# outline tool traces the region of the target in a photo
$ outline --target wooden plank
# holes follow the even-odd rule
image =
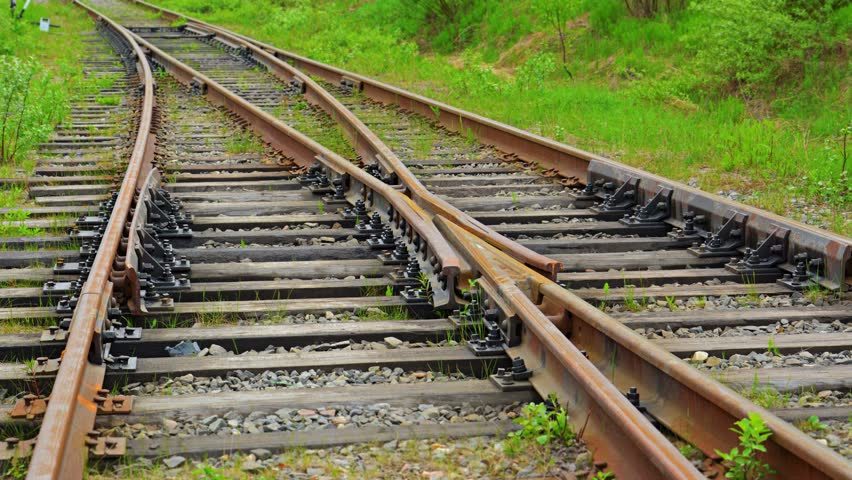
[[[697,269],[656,270],[633,271],[625,270],[616,270],[601,272],[563,272],[558,274],[557,281],[563,283],[572,288],[603,288],[604,284],[612,286],[634,285],[638,287],[656,284],[692,284],[715,279],[724,282],[733,282],[744,283],[742,275],[731,272],[723,268],[699,268]],[[747,280],[753,283],[768,283],[780,278],[780,273],[754,275]]]
[[[531,224],[505,224],[491,225],[491,229],[509,237],[515,237],[519,235],[534,236],[532,235],[551,236],[559,233],[568,234],[579,234],[602,233],[616,235],[629,235],[664,236],[668,230],[668,226],[662,223],[646,224],[635,226],[624,225],[618,222],[595,221],[597,222],[563,223]]]
[[[688,246],[689,244],[664,236],[645,236],[636,238],[629,237],[625,238],[592,238],[574,239],[566,238],[541,240],[537,239],[531,240],[527,239],[515,240],[520,244],[544,255],[576,253],[621,252],[628,252],[640,250],[664,250]]]
[[[713,377],[721,382],[739,390],[752,388],[756,378],[759,385],[773,388],[783,393],[809,391],[836,390],[846,392],[852,391],[852,364],[827,367],[797,367],[726,370],[719,372],[712,372]]]
[[[172,244],[176,247],[193,247],[202,245],[208,241],[225,242],[236,244],[243,242],[249,244],[253,243],[264,244],[295,243],[297,239],[308,239],[324,237],[332,238],[336,240],[345,240],[358,232],[353,228],[324,229],[316,228],[304,228],[291,230],[224,231],[220,232],[212,231],[195,231],[190,239],[173,239]],[[251,224],[245,224],[242,226],[249,228]]]
[[[319,213],[318,198],[304,201],[269,201],[265,202],[255,201],[242,201],[238,199],[234,201],[216,203],[204,201],[200,202],[184,200],[183,205],[185,210],[189,213],[200,216],[225,215],[274,215],[304,213]],[[326,211],[334,210],[330,208]]]
[[[79,195],[57,196],[58,197],[49,196],[35,197],[34,201],[39,204],[43,205],[58,206],[56,207],[67,206],[96,205],[100,202],[108,199],[110,195],[105,194],[101,195]]]
[[[644,312],[614,317],[630,328],[665,328],[670,325],[672,329],[694,327],[701,326],[706,329],[721,327],[729,327],[751,325],[769,325],[787,319],[792,324],[800,320],[810,321],[815,319],[825,322],[830,322],[837,320],[847,322],[852,320],[852,311],[846,305],[837,307],[804,307],[747,309],[683,311],[675,312]]]
[[[467,347],[432,347],[434,348],[374,351],[339,351],[273,354],[246,356],[227,356],[183,357],[178,360],[169,357],[161,358],[140,358],[137,363],[137,369],[132,372],[108,372],[114,381],[138,381],[155,378],[163,374],[175,376],[191,373],[197,376],[223,375],[230,371],[239,370],[258,372],[269,370],[289,370],[304,371],[313,369],[332,370],[336,368],[353,369],[366,369],[372,366],[399,368],[407,370],[430,369],[447,369],[476,375],[482,372],[488,365],[510,366],[510,360],[505,355],[477,356]]]
[[[370,293],[377,294],[385,294],[390,286],[394,294],[398,294],[399,288],[394,288],[394,283],[389,277],[372,277],[363,279],[357,278],[348,280],[338,279],[315,279],[307,282],[303,279],[226,282],[196,282],[192,284],[189,290],[175,291],[171,296],[177,301],[183,302],[211,300],[212,299],[238,301],[284,298],[293,299],[358,296]],[[8,298],[5,293],[3,288],[0,292],[0,300]]]
[[[488,174],[470,175],[465,174],[461,175],[438,177],[429,177],[420,179],[427,188],[440,187],[490,186],[503,186],[511,189],[518,185],[537,185],[541,187],[554,187],[565,188],[544,177],[536,175],[531,175],[515,172],[509,174],[499,175]]]
[[[780,408],[770,409],[771,412],[780,418],[789,422],[793,422],[799,420],[805,420],[811,416],[817,416],[819,420],[836,419],[848,420],[852,414],[852,405],[846,405],[844,406],[815,407]]]
[[[602,221],[609,220],[617,220],[622,217],[621,215],[597,213],[589,209],[579,209],[572,209],[544,210],[537,209],[496,211],[467,211],[468,214],[484,224],[489,225],[504,223],[538,223],[545,220],[549,221],[558,218],[595,218]]]
[[[258,191],[242,189],[238,185],[230,184],[231,190],[221,190],[206,192],[179,192],[174,194],[175,198],[179,198],[183,202],[214,202],[218,203],[237,202],[307,201],[312,201],[315,203],[321,201],[322,197],[306,190],[286,190]]]
[[[193,230],[199,233],[208,228],[218,228],[222,229],[235,228],[276,227],[282,227],[286,225],[298,225],[306,223],[315,223],[323,225],[332,225],[336,223],[349,227],[354,226],[354,221],[343,219],[342,215],[334,213],[327,214],[277,215],[225,216],[194,216],[192,226]]]
[[[517,200],[513,200],[510,196],[502,197],[473,197],[461,198],[442,195],[438,195],[442,198],[458,208],[466,211],[470,210],[479,211],[495,211],[512,207],[521,208],[533,207],[535,205],[542,207],[550,207],[555,205],[567,207],[574,202],[574,196],[566,194],[558,195],[546,195],[542,196],[528,195],[517,196]]]
[[[165,415],[178,411],[183,415],[206,416],[234,412],[245,415],[255,411],[276,410],[284,406],[295,409],[304,408],[316,408],[320,406],[349,407],[382,403],[386,403],[396,408],[412,408],[424,403],[439,405],[504,405],[516,402],[528,402],[536,400],[537,395],[531,390],[515,392],[501,392],[490,380],[466,380],[446,382],[401,384],[357,385],[311,389],[287,389],[260,391],[229,392],[167,396],[138,396],[134,398],[133,411],[130,415],[121,415],[120,420],[127,424],[138,423],[159,422]],[[112,422],[108,416],[100,416],[99,423],[106,426]],[[7,418],[4,411],[0,416],[0,424]]]
[[[99,208],[95,203],[94,205],[75,206],[55,207],[42,207],[28,206],[24,208],[30,215],[30,218],[45,217],[49,217],[59,215],[83,215],[92,212],[98,212]],[[0,214],[5,214],[11,211],[21,209],[0,208]]]
[[[57,258],[63,258],[67,261],[71,262],[76,261],[79,257],[79,250],[45,250],[31,251],[27,250],[23,251],[8,250],[6,251],[0,251],[0,268],[18,268],[36,264],[49,265],[53,265]]]
[[[712,337],[665,339],[655,339],[650,341],[659,346],[678,356],[691,355],[696,351],[704,351],[716,356],[739,354],[748,354],[753,351],[760,352],[765,352],[771,338],[780,353],[785,354],[791,354],[806,350],[815,354],[826,352],[838,352],[852,348],[852,333],[833,332],[831,333],[764,335],[725,337]]]
[[[261,313],[280,313],[281,315],[303,313],[313,313],[329,311],[337,312],[376,307],[407,307],[406,301],[398,296],[361,296],[357,297],[349,297],[318,299],[291,299],[244,301],[235,302],[227,301],[181,302],[176,304],[173,311],[160,315],[150,316],[164,316],[174,318],[191,318],[199,314],[236,315],[242,318],[249,318]]]
[[[65,235],[60,236],[16,237],[0,237],[0,245],[14,249],[22,249],[35,247],[42,248],[67,248],[69,243],[73,241],[72,237]]]
[[[60,318],[60,315],[56,313],[56,307],[14,307],[12,308],[0,308],[0,320],[15,320],[42,321],[48,319],[55,319]]]
[[[284,174],[289,171],[284,167],[275,163],[220,163],[216,164],[181,164],[179,167],[179,173],[175,173],[174,169],[171,164],[165,166],[168,174],[180,181],[184,177],[192,177],[195,175],[204,175],[208,174],[215,175],[219,174],[214,172],[234,172],[255,173],[269,172],[277,174]]]
[[[681,251],[647,252],[560,254],[549,256],[552,258],[563,263],[563,272],[593,270],[608,270],[613,269],[638,270],[671,268],[714,267],[719,267],[729,262],[730,258],[722,257],[709,257],[701,258],[694,255],[685,250]]]
[[[357,427],[281,433],[266,433],[225,436],[214,435],[180,438],[130,440],[127,447],[129,456],[155,458],[177,454],[194,458],[210,456],[230,455],[237,451],[247,451],[258,448],[276,450],[292,448],[327,448],[352,444],[375,442],[384,443],[392,440],[461,438],[483,436],[502,436],[521,427],[510,421],[496,421],[494,422],[470,422],[451,424],[434,424],[390,427]]]
[[[325,245],[251,247],[241,248],[236,247],[206,248],[175,248],[175,254],[179,257],[185,257],[193,263],[243,262],[249,260],[253,262],[287,261],[328,260],[344,260],[374,258],[382,251],[372,249],[365,245],[340,246],[332,244]]]
[[[169,178],[175,181],[177,186],[189,183],[219,181],[223,180],[231,182],[243,182],[263,180],[284,180],[293,178],[295,175],[284,170],[280,170],[237,172],[229,172],[228,169],[223,169],[216,173],[182,173],[169,175]],[[181,171],[184,171],[182,167]]]
[[[245,180],[238,181],[227,174],[218,174],[214,177],[220,177],[222,181],[200,181],[176,183],[165,183],[166,190],[181,195],[191,192],[217,192],[237,190],[247,191],[280,192],[282,191],[293,192],[303,188],[299,182],[289,179]]]
[[[83,185],[63,185],[51,186],[29,187],[29,196],[34,197],[42,198],[44,197],[87,196],[91,196],[108,193],[112,188],[111,184],[85,184]]]
[[[428,188],[432,192],[443,196],[454,197],[462,196],[484,198],[504,192],[510,191],[518,193],[526,192],[539,193],[543,191],[554,192],[560,192],[566,188],[560,184],[514,184],[510,185],[482,185],[460,186],[435,186]]]
[[[430,348],[393,350],[305,352],[293,353],[253,355],[231,355],[175,358],[167,357],[138,359],[136,371],[107,370],[104,388],[111,388],[115,385],[123,385],[129,382],[153,381],[163,375],[179,376],[191,373],[196,376],[210,376],[223,375],[236,370],[249,371],[255,373],[280,370],[306,371],[310,369],[328,371],[338,368],[351,369],[365,369],[374,366],[412,370],[438,370],[460,372],[466,375],[478,376],[499,368],[511,367],[511,360],[505,355],[476,356],[468,347],[434,347]],[[8,385],[29,380],[47,384],[55,377],[55,373],[32,375],[22,363],[0,363],[0,385]]]
[[[0,282],[31,281],[37,281],[42,282],[50,279],[54,279],[54,275],[52,267],[46,268],[6,268],[0,269]],[[56,277],[57,281],[68,281],[76,277],[64,276],[60,278]]]
[[[215,343],[242,351],[254,350],[261,351],[270,345],[288,348],[349,340],[354,342],[367,341],[381,342],[384,338],[392,336],[404,341],[419,342],[445,340],[448,333],[455,330],[454,325],[447,319],[416,320],[410,319],[400,321],[394,320],[378,321],[273,325],[233,326],[184,328],[157,328],[144,330],[142,339],[137,341],[118,341],[112,344],[112,354],[145,357],[163,356],[167,346],[173,346],[184,340],[196,341],[203,348]],[[35,358],[41,356],[57,358],[65,346],[65,342],[41,342],[39,334],[7,334],[0,337],[0,357],[8,359]]]
[[[258,262],[236,263],[218,263],[196,264],[191,266],[191,278],[192,282],[201,281],[268,280],[277,278],[286,279],[319,279],[328,277],[337,278],[342,278],[350,276],[380,277],[399,268],[395,266],[385,266],[378,260],[373,258],[356,260],[335,260]]]
[[[683,299],[691,297],[699,297],[729,295],[729,296],[790,294],[791,292],[787,287],[772,283],[760,283],[762,284],[748,285],[738,284],[734,285],[664,286],[653,286],[642,288],[611,288],[607,291],[603,289],[575,289],[571,292],[588,301],[622,302],[629,297],[640,303],[644,299],[653,297],[657,300],[665,300],[668,296],[677,299]]]

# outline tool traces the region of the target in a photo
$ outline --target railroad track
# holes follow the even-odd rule
[[[471,437],[435,447],[445,457],[458,448],[471,453],[492,447],[511,429],[520,404],[555,392],[584,438],[549,473],[581,475],[605,468],[624,478],[697,478],[721,468],[715,449],[727,450],[737,442],[729,427],[749,412],[759,411],[773,431],[766,458],[782,478],[848,478],[850,299],[831,292],[849,283],[850,240],[741,206],[238,36],[195,20],[176,28],[172,11],[151,15],[150,6],[100,0],[90,12],[131,67],[135,58],[144,94],[133,122],[117,158],[124,158],[137,138],[120,191],[103,214],[100,249],[90,252],[92,279],[80,285],[72,320],[43,334],[5,335],[0,348],[15,361],[0,368],[18,411],[3,422],[30,439],[37,429],[44,400],[22,395],[51,393],[37,442],[6,442],[8,457],[34,449],[29,478],[74,478],[84,469],[79,447],[85,440],[93,457],[148,457],[177,468],[188,458],[250,451],[250,468],[268,466],[273,451],[295,446],[328,447],[384,441],[389,451],[427,439]],[[63,317],[43,299],[59,295],[56,286],[5,289],[8,318],[49,324]],[[848,459],[812,441],[790,423],[815,413],[830,423],[832,435],[823,441]],[[47,282],[52,271],[8,263],[7,282]],[[750,396],[775,395],[773,414],[719,385],[716,380]],[[500,476],[542,467],[533,463],[467,473]],[[674,446],[687,441],[706,455],[705,461],[684,458]],[[114,150],[116,140],[92,136],[84,148]],[[75,253],[44,250],[44,264],[62,257],[59,273]],[[102,184],[74,193],[110,196]],[[73,202],[96,202],[100,197],[70,197]],[[157,73],[156,100],[148,61]],[[102,14],[132,28],[132,35]],[[795,401],[819,408],[789,408]]]

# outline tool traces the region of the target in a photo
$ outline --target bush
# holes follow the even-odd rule
[[[785,0],[708,0],[694,3],[689,7],[697,13],[693,31],[684,38],[694,51],[699,69],[709,74],[711,83],[730,85],[746,94],[753,94],[755,90],[771,85],[786,72],[800,69],[807,53],[818,48],[819,26],[817,22],[792,14],[801,10],[791,10]]]
[[[67,108],[63,93],[59,86],[51,82],[49,74],[40,63],[31,58],[27,59],[4,55],[0,59],[0,160],[5,163],[14,163],[33,147],[46,139],[52,130],[52,125],[64,117]]]
[[[515,83],[517,87],[523,90],[537,90],[544,87],[545,80],[557,70],[556,63],[551,55],[544,53],[540,53],[528,59],[528,60],[516,69]]]

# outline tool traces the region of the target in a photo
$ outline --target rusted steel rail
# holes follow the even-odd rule
[[[212,34],[228,46],[241,49],[241,54],[247,56],[267,67],[271,73],[283,81],[299,86],[307,101],[321,108],[341,126],[362,159],[371,159],[384,169],[385,176],[394,175],[402,184],[412,200],[431,215],[440,214],[455,221],[464,228],[531,266],[554,277],[561,267],[559,262],[537,253],[495,232],[459,209],[440,199],[426,188],[408,169],[391,149],[356,116],[310,77],[284,61],[241,37],[213,25],[192,21],[183,27],[189,32],[204,35]]]
[[[409,198],[335,153],[268,114],[201,73],[180,62],[145,40],[134,35],[137,42],[148,50],[148,56],[180,82],[192,87],[214,105],[224,107],[247,122],[258,135],[271,145],[289,153],[298,164],[307,167],[319,161],[327,171],[329,177],[335,176],[343,182],[347,197],[353,203],[359,199],[385,213],[404,236],[418,244],[418,260],[426,271],[432,270],[436,272],[431,279],[433,290],[433,300],[436,306],[450,306],[456,303],[455,284],[462,270],[461,261],[428,219],[428,215]]]
[[[97,409],[94,399],[101,387],[105,371],[101,333],[106,327],[107,318],[106,313],[112,298],[113,286],[120,277],[119,254],[125,223],[129,215],[140,174],[152,157],[153,138],[149,136],[152,124],[154,100],[154,87],[153,76],[142,51],[124,29],[96,11],[75,1],[74,3],[85,9],[91,17],[119,33],[132,48],[137,58],[137,70],[144,89],[137,136],[125,176],[87,282],[83,286],[72,319],[67,345],[33,453],[27,479],[82,478],[87,451],[84,447],[88,432],[92,429]]]
[[[848,463],[838,454],[819,445],[792,425],[707,377],[675,356],[658,348],[649,341],[562,287],[484,244],[478,245],[444,219],[437,219],[437,226],[463,254],[474,270],[483,274],[486,296],[499,304],[505,304],[521,323],[509,316],[503,323],[502,328],[510,346],[509,353],[526,359],[527,367],[537,372],[530,380],[539,391],[555,391],[570,402],[572,411],[587,412],[590,431],[606,435],[605,442],[615,442],[619,435],[611,435],[608,412],[619,407],[612,399],[599,399],[593,404],[573,386],[575,369],[583,370],[585,364],[596,367],[599,381],[592,389],[599,393],[610,387],[625,392],[631,387],[637,387],[642,397],[642,405],[654,418],[681,437],[694,444],[712,458],[718,459],[714,449],[729,450],[740,442],[730,428],[734,422],[753,412],[759,413],[773,433],[768,441],[765,459],[777,472],[776,478],[803,479],[829,479],[852,478]],[[613,469],[624,460],[626,465],[636,465],[632,459],[624,458],[631,451],[616,447],[606,455]],[[628,478],[659,478],[629,472]],[[581,348],[589,358],[577,356]],[[598,408],[606,408],[603,418]]]
[[[608,468],[619,478],[706,478],[643,415],[584,355],[563,333],[566,325],[564,317],[546,315],[528,298],[529,294],[520,289],[528,287],[517,278],[521,271],[533,273],[440,216],[435,221],[441,231],[465,257],[479,277],[477,283],[485,294],[483,298],[491,308],[498,308],[501,313],[498,323],[503,323],[511,333],[509,339],[518,338],[518,345],[509,350],[511,356],[524,358],[527,367],[534,372],[530,380],[538,391],[555,393],[558,399],[567,403],[572,415],[570,420],[595,452],[596,461],[606,462]]]
[[[600,200],[614,190],[602,188],[611,184],[617,187],[628,184],[638,205],[645,205],[663,188],[671,190],[670,224],[679,228],[684,225],[684,213],[690,212],[705,220],[700,228],[707,232],[717,232],[731,218],[741,218],[742,239],[745,247],[756,248],[767,238],[777,236],[784,239],[778,243],[786,246],[778,254],[782,260],[778,267],[791,273],[795,271],[795,255],[807,253],[809,258],[823,259],[820,282],[829,289],[845,289],[852,280],[852,243],[848,238],[809,226],[760,209],[740,204],[721,197],[519,129],[483,117],[369,78],[298,55],[242,35],[228,32],[264,50],[278,58],[290,62],[301,71],[332,83],[347,82],[370,99],[417,113],[427,118],[433,118],[444,127],[452,131],[472,133],[480,141],[516,155],[525,161],[553,171],[565,179],[587,187],[585,193]],[[140,0],[129,1],[161,13],[170,20],[183,19],[220,32],[228,31],[173,11],[161,8]]]

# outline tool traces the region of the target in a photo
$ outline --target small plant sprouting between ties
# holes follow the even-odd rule
[[[546,446],[559,439],[566,445],[571,445],[575,437],[573,429],[569,422],[569,417],[566,410],[551,395],[551,404],[555,406],[549,410],[547,403],[529,403],[522,408],[520,416],[513,421],[523,428],[509,434],[505,446],[507,454],[513,456],[523,450],[524,443],[533,442],[541,446]]]
[[[752,412],[747,417],[735,422],[735,426],[730,430],[738,434],[740,442],[739,447],[735,447],[729,452],[716,451],[721,457],[728,468],[724,477],[735,480],[758,480],[775,473],[771,467],[757,458],[758,452],[766,452],[766,448],[763,444],[772,434],[759,414]]]
[[[767,352],[774,356],[781,356],[780,350],[778,349],[773,336],[768,339]]]

